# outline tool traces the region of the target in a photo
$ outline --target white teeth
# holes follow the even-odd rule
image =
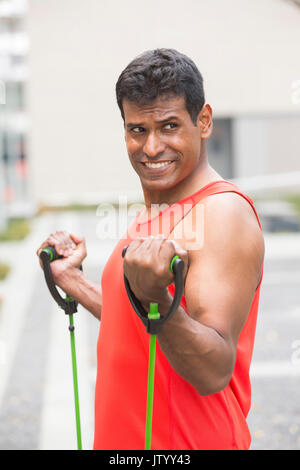
[[[154,163],[147,163],[149,162],[145,163],[146,166],[150,168],[156,168],[163,167],[170,164],[172,162],[168,162]]]

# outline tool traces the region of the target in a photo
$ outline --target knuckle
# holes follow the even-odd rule
[[[157,266],[154,271],[156,276],[159,277],[163,277],[165,275],[165,271],[164,267],[160,266]]]
[[[166,240],[164,244],[163,245],[162,249],[166,250],[170,253],[173,254],[175,251],[175,246],[173,242],[173,240]]]
[[[145,256],[142,263],[145,268],[148,269],[152,269],[153,267],[153,263],[152,258],[149,254],[148,256]]]
[[[124,261],[128,266],[129,264],[129,266],[133,264],[134,258],[131,253],[126,252],[124,259]]]
[[[172,239],[167,239],[166,241],[166,245],[169,246],[174,246],[174,245],[176,242]]]

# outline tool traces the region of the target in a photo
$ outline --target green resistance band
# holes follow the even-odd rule
[[[147,402],[146,424],[145,437],[145,450],[150,450],[151,448],[152,425],[153,409],[154,386],[155,364],[156,342],[156,334],[150,334],[149,360],[148,367],[148,379]],[[158,303],[150,303],[150,310],[147,317],[151,320],[160,319],[160,314],[158,311]],[[170,265],[170,269],[173,273],[173,262],[180,257],[176,254],[171,261]]]
[[[156,335],[152,334],[150,336],[149,360],[148,367],[148,380],[147,403],[146,423],[145,440],[145,450],[150,450],[151,448],[152,421],[153,411],[154,380],[155,366],[156,339]],[[158,303],[150,303],[150,310],[148,314],[148,319],[159,319],[160,315],[158,311]]]
[[[75,329],[74,325],[73,314],[69,314],[69,326],[70,336],[71,350],[72,362],[73,380],[74,392],[75,414],[76,423],[77,443],[77,449],[82,450],[81,426],[80,419],[79,395],[78,388],[77,364],[76,358],[75,337],[74,331]],[[65,301],[72,301],[73,299],[67,295]]]
[[[69,317],[69,325],[71,348],[72,367],[73,375],[74,400],[75,406],[76,431],[77,435],[77,446],[78,450],[82,450],[81,428],[80,421],[79,396],[78,389],[77,369],[76,356],[74,326],[73,313],[77,312],[77,301],[68,295],[64,298],[58,292],[55,285],[49,263],[63,257],[58,254],[53,246],[47,246],[41,252],[40,257],[42,261],[44,270],[45,280],[52,296],[57,303],[65,312]],[[82,267],[80,264],[80,268],[82,271]]]

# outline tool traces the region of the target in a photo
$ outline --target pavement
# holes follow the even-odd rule
[[[0,294],[4,298],[0,318],[0,449],[76,449],[76,440],[71,361],[68,319],[50,297],[35,253],[39,245],[51,232],[61,229],[72,231],[86,237],[88,255],[84,263],[84,273],[93,281],[100,282],[102,270],[117,240],[99,240],[99,217],[93,212],[66,212],[40,216],[34,219],[32,233],[21,243],[0,243],[0,259],[12,265],[11,273],[5,281],[0,283]],[[300,449],[300,397],[298,390],[300,379],[300,232],[290,233],[265,233],[266,254],[255,345],[251,370],[252,390],[252,404],[248,419],[252,440],[251,450]],[[96,345],[101,324],[80,305],[74,316],[78,369],[83,448],[92,449],[94,420],[93,413],[96,372]]]

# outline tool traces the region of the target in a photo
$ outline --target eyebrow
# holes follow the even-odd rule
[[[158,120],[154,122],[157,124],[162,124],[167,122],[176,120],[179,121],[179,118],[176,116],[170,116],[162,120]],[[143,127],[144,125],[143,121],[142,123],[129,123],[125,126],[128,128],[133,127]]]

